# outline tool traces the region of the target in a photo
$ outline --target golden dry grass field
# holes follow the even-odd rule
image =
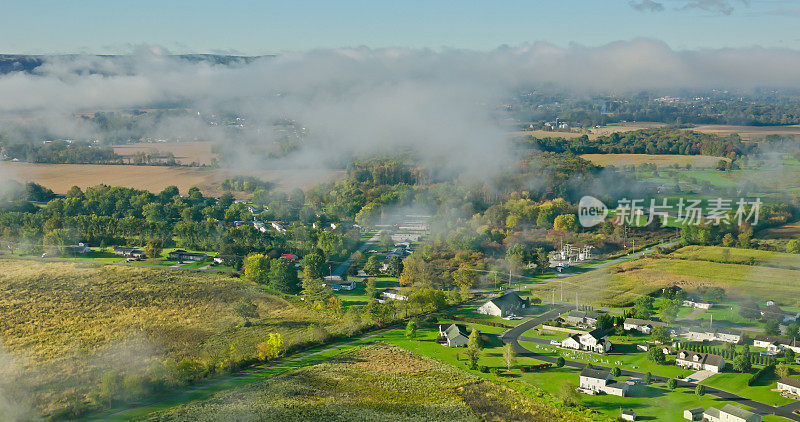
[[[622,122],[597,128],[562,130],[557,131],[543,130],[527,130],[518,132],[514,135],[531,135],[538,138],[556,137],[575,138],[585,134],[591,139],[612,134],[666,126],[664,123],[652,122]],[[697,132],[725,136],[732,134],[738,134],[743,140],[756,140],[761,139],[770,134],[800,136],[800,127],[782,126],[746,126],[711,124],[703,124],[685,129]]]
[[[759,232],[758,237],[766,239],[796,239],[800,238],[800,222],[795,222],[784,225],[777,227],[772,228]]]
[[[639,165],[645,163],[652,163],[661,168],[668,167],[676,164],[682,167],[690,163],[694,169],[704,168],[714,168],[717,163],[721,160],[729,160],[726,158],[702,155],[662,155],[640,154],[583,154],[581,157],[598,165],[603,166],[613,165],[618,167],[626,165]]]
[[[342,180],[345,171],[319,169],[319,170],[298,169],[294,170],[251,170],[215,169],[188,167],[118,165],[74,164],[44,164],[5,162],[3,166],[4,175],[20,182],[35,182],[47,187],[60,194],[64,194],[74,185],[84,188],[101,184],[128,187],[158,192],[171,185],[177,186],[182,194],[195,185],[207,196],[218,196],[222,194],[221,183],[227,178],[237,175],[245,175],[257,177],[263,180],[275,183],[278,190],[291,190],[295,188],[308,189],[321,182]]]
[[[211,159],[218,156],[212,152],[212,147],[213,143],[209,141],[199,141],[197,142],[172,142],[150,143],[143,143],[120,145],[114,145],[113,148],[115,153],[125,158],[132,156],[138,152],[152,153],[157,152],[168,153],[172,153],[178,163],[186,165],[193,163],[197,163],[203,165],[207,165],[211,164]]]
[[[178,362],[187,359],[212,368],[243,355],[253,355],[257,344],[265,340],[270,332],[282,332],[288,344],[305,335],[309,324],[322,322],[322,316],[304,308],[297,308],[280,298],[268,294],[244,281],[221,274],[149,269],[123,266],[105,266],[69,263],[44,263],[32,261],[0,259],[0,362],[12,361],[19,369],[17,384],[28,386],[24,396],[30,396],[37,411],[45,415],[62,410],[73,400],[84,401],[97,386],[103,373],[116,371],[124,375],[151,374],[153,370],[168,371],[167,361]],[[259,315],[246,327],[233,308],[242,299],[251,300],[258,308]]]
[[[640,295],[648,294],[664,287],[675,285],[690,290],[700,286],[718,286],[723,288],[732,296],[772,299],[779,298],[788,305],[800,305],[800,269],[800,258],[785,254],[766,256],[757,253],[762,251],[735,251],[727,254],[712,247],[708,250],[679,249],[674,258],[646,258],[624,263],[611,267],[588,272],[564,279],[564,296],[567,301],[573,301],[577,292],[580,303],[589,303],[594,305],[619,306],[631,303]],[[533,287],[533,291],[543,298],[549,298],[553,289],[560,295],[560,281],[556,280]],[[748,252],[754,252],[754,265],[740,263],[749,260]],[[727,262],[713,262],[709,259],[719,259]]]
[[[546,130],[526,130],[517,132],[513,135],[522,136],[533,136],[537,138],[562,137],[563,138],[576,138],[585,134],[591,139],[595,139],[600,136],[604,136],[614,133],[621,133],[651,128],[663,127],[666,124],[654,122],[622,122],[597,128],[561,130],[556,131]]]
[[[710,124],[708,125],[697,125],[689,130],[699,132],[713,134],[721,136],[726,136],[735,133],[745,140],[754,140],[761,139],[770,134],[800,136],[800,127],[778,126],[749,126],[719,125]]]

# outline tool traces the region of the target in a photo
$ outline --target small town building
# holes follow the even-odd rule
[[[347,280],[348,281],[343,281],[339,283],[337,283],[325,284],[329,287],[334,291],[351,291],[355,289],[356,285],[357,284],[353,281]]]
[[[646,320],[633,318],[626,318],[623,323],[623,328],[626,330],[635,330],[647,335],[651,334],[653,328],[657,326],[667,326],[663,322],[659,322],[650,320]]]
[[[79,243],[76,245],[69,245],[65,247],[65,252],[72,255],[89,253],[92,251],[90,247],[83,243]]]
[[[135,259],[143,258],[145,255],[144,251],[136,248],[130,247],[118,247],[120,246],[114,248],[115,255],[130,258],[137,258]]]
[[[604,353],[610,351],[612,348],[612,344],[607,340],[607,336],[603,330],[596,329],[582,334],[575,334],[561,341],[561,347],[579,350],[583,350],[592,351],[598,353]]]
[[[461,324],[452,324],[448,325],[439,325],[439,332],[442,344],[444,344],[448,347],[462,347],[467,345],[469,338],[469,333],[465,325]]]
[[[692,409],[688,409],[684,410],[683,414],[684,418],[693,421],[699,421],[703,419],[704,408],[694,408]]]
[[[168,253],[168,259],[183,262],[185,261],[190,262],[201,262],[207,259],[209,255],[202,253],[198,253],[188,252],[184,250],[178,249]]]
[[[791,340],[783,338],[763,335],[758,335],[754,337],[753,346],[763,348],[770,352],[781,353],[787,349],[791,349],[796,353],[800,354],[800,344],[794,339]]]
[[[393,300],[408,300],[408,296],[402,293],[397,289],[387,289],[382,292],[382,296],[386,299]]]
[[[635,421],[637,420],[637,416],[636,412],[630,409],[626,409],[628,410],[623,410],[621,413],[621,418],[624,420],[631,421]]]
[[[676,365],[687,368],[691,368],[697,370],[706,370],[715,373],[721,372],[724,368],[726,364],[724,358],[721,356],[707,353],[693,352],[683,349],[678,351],[676,358]]]
[[[684,331],[679,335],[691,341],[719,341],[737,344],[742,340],[742,333],[739,331],[723,329],[705,329],[698,327],[693,327]]]
[[[614,381],[613,377],[610,370],[600,369],[595,369],[587,367],[580,372],[580,383],[579,388],[581,392],[592,395],[604,393],[609,395],[626,396],[631,385],[630,383]]]
[[[727,404],[720,409],[718,409],[711,407],[704,411],[703,417],[710,422],[761,422],[761,416],[757,414],[736,406]]]
[[[573,325],[580,327],[595,327],[598,318],[600,314],[596,312],[571,311],[565,318],[564,316],[564,321]]]
[[[687,299],[683,301],[682,305],[688,307],[696,308],[701,309],[710,309],[714,304],[706,300],[696,299]]]
[[[777,389],[782,395],[789,396],[796,398],[800,397],[800,380],[792,378],[784,377],[777,382]]]
[[[503,317],[513,314],[518,314],[523,312],[529,305],[529,301],[524,299],[515,292],[510,292],[501,296],[491,299],[477,309],[477,312],[481,314]]]

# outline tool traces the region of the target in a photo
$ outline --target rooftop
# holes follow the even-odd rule
[[[611,374],[609,370],[589,368],[590,367],[585,367],[580,374],[581,377],[585,377],[599,379],[604,379],[604,380],[609,378]]]
[[[722,407],[721,412],[736,416],[742,419],[747,419],[753,416],[754,413],[739,407],[728,404]]]
[[[784,377],[782,377],[778,382],[782,384],[788,385],[793,387],[800,388],[800,380],[792,378]]]

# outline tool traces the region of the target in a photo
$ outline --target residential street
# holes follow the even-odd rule
[[[340,276],[344,274],[350,266],[352,262],[352,257],[355,252],[343,262],[335,268],[332,272],[332,276]],[[369,249],[375,243],[379,240],[380,231],[370,238],[371,239],[366,240],[362,246],[358,248],[356,252],[360,252],[363,253]]]
[[[550,344],[549,340],[525,336],[523,334],[539,325],[543,322],[571,310],[574,305],[555,302],[560,306],[537,317],[530,319],[515,327],[503,333],[499,336],[503,342],[512,344],[518,355],[531,357],[546,362],[555,363],[557,358],[537,353],[526,348],[519,343],[520,340],[546,345]],[[745,398],[729,392],[706,386],[706,392],[721,399],[736,402],[754,408],[758,412],[764,414],[772,414],[784,417],[791,420],[800,421],[800,415],[794,414],[793,410],[800,409],[800,401],[784,406],[776,407]],[[614,265],[624,261],[640,257],[653,251],[653,247],[634,254],[609,261],[591,267],[585,271],[590,271]],[[582,370],[587,364],[568,360],[565,365]],[[621,375],[643,378],[646,374],[638,372],[623,370]],[[696,383],[679,380],[678,387],[696,388]],[[667,382],[667,378],[653,375],[652,380],[658,382]],[[561,273],[556,278],[568,277],[575,274]],[[672,242],[663,246],[669,246],[676,243]],[[524,288],[536,286],[533,284]]]

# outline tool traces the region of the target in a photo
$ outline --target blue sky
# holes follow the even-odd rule
[[[568,0],[437,1],[405,0],[401,1],[357,0],[323,1],[183,0],[3,0],[0,10],[0,53],[127,53],[142,44],[163,46],[172,52],[262,54],[325,48],[366,46],[375,48],[388,47],[436,48],[447,47],[488,50],[501,46],[543,41],[565,46],[571,43],[594,46],[618,40],[646,37],[662,40],[676,50],[757,46],[800,49],[800,2],[793,0]]]

